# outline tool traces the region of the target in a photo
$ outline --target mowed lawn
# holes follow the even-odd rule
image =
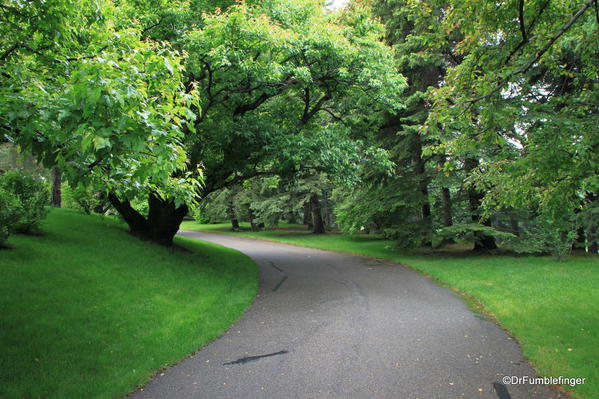
[[[255,296],[257,287],[257,271],[255,263],[240,252],[217,245],[180,238],[176,238],[177,250],[160,247],[130,236],[122,224],[112,219],[83,215],[65,210],[53,210],[45,222],[42,236],[11,236],[8,241],[9,248],[0,251],[0,398],[109,398],[122,397],[144,383],[159,370],[179,361],[220,335],[236,321],[249,306]]]
[[[362,235],[329,234],[317,235],[288,226],[286,229],[260,232],[238,232],[233,234],[277,241],[293,244],[387,259],[404,264],[429,275],[455,290],[472,297],[469,301],[472,305],[478,303],[520,342],[524,354],[536,368],[540,375],[586,378],[586,383],[575,388],[565,387],[576,398],[595,399],[599,389],[599,256],[573,256],[562,262],[556,262],[551,257],[470,255],[467,251],[409,254],[394,249],[393,242]],[[183,229],[228,233],[229,224],[211,225],[201,225],[194,222],[185,222]]]

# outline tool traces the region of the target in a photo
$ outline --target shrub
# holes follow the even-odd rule
[[[0,189],[0,248],[13,230],[15,225],[19,219],[20,215],[20,206],[18,201],[12,194],[1,188]]]
[[[514,234],[500,231],[492,227],[476,223],[463,223],[441,228],[436,231],[436,237],[439,242],[447,242],[451,240],[470,242],[474,242],[476,235],[481,234],[494,237],[496,239],[508,240],[517,238]]]
[[[34,233],[38,231],[42,219],[47,215],[48,211],[45,206],[48,204],[50,196],[48,187],[44,180],[38,177],[18,171],[10,171],[0,176],[0,189],[3,189],[10,196],[18,202],[18,219],[14,224],[13,229],[8,229],[21,233]]]
[[[72,209],[82,211],[87,214],[97,213],[100,214],[105,214],[110,206],[106,195],[92,187],[79,186],[73,187],[65,183],[62,187],[63,195],[63,206],[68,209]]]
[[[576,230],[574,221],[567,217],[561,219],[557,218],[549,219],[540,215],[535,218],[534,223],[530,223],[527,227],[516,240],[512,240],[509,244],[515,251],[526,253],[526,252],[534,253],[549,254],[553,255],[556,260],[562,260],[570,253],[575,237]]]

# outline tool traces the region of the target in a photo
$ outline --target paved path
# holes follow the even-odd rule
[[[186,236],[213,242],[243,251],[260,265],[259,295],[250,309],[224,336],[154,379],[144,389],[132,394],[133,398],[278,399],[356,399],[379,398],[391,399],[512,398],[556,398],[560,396],[546,387],[531,385],[501,385],[503,375],[536,376],[521,354],[518,345],[498,326],[470,312],[461,300],[421,275],[391,262],[224,235],[188,232],[179,232]]]

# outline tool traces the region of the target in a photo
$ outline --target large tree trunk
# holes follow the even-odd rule
[[[452,205],[451,192],[449,187],[442,186],[441,193],[441,200],[442,206],[441,210],[442,222],[444,227],[449,227],[453,225],[453,218]],[[441,170],[445,167],[446,157],[443,153],[438,160],[438,165]],[[444,238],[440,244],[439,242],[439,247],[449,244],[455,243],[454,239],[448,238]]]
[[[163,200],[150,193],[148,202],[149,202],[148,224],[149,228],[149,239],[162,245],[171,246],[173,242],[173,239],[178,230],[181,223],[189,210],[186,204],[178,206],[171,200]]]
[[[491,221],[489,220],[480,221],[480,205],[484,195],[475,189],[471,188],[468,192],[472,221],[476,223],[481,223],[482,225],[491,227]],[[490,236],[483,233],[475,233],[474,240],[474,246],[473,251],[478,252],[497,249],[497,245],[493,236]]]
[[[572,243],[571,247],[571,251],[578,250],[576,249],[581,249],[585,250],[587,246],[586,239],[587,239],[587,235],[584,227],[580,226],[576,229],[576,235]],[[581,208],[575,208],[574,211],[575,218],[578,219],[580,218]]]
[[[498,248],[494,237],[484,234],[477,233],[475,236],[475,240],[473,250],[474,252],[478,252],[492,250]],[[491,226],[490,220],[486,220],[481,223],[485,226]]]
[[[252,208],[250,207],[252,206],[248,207],[248,215],[250,223],[251,229],[253,231],[259,231],[259,226],[255,222],[254,214]]]
[[[116,195],[111,193],[108,197],[110,202],[123,218],[130,228],[131,233],[143,239],[149,240],[165,246],[172,246],[174,235],[176,234],[183,219],[188,212],[188,208],[185,204],[178,206],[171,200],[163,200],[151,193],[148,198],[149,212],[147,218],[142,215],[130,205],[129,201],[121,201]]]
[[[129,227],[131,233],[140,237],[144,237],[146,232],[148,231],[148,223],[145,217],[132,207],[129,201],[121,201],[114,193],[109,193],[108,198],[113,207],[117,210]]]
[[[236,215],[235,204],[234,199],[234,195],[229,195],[227,199],[227,211],[226,209],[227,217],[230,219],[231,223],[231,227],[233,231],[237,231],[240,229],[239,222]]]
[[[442,191],[442,212],[443,222],[444,226],[448,227],[453,225],[452,214],[452,209],[451,196],[449,188],[443,186]]]
[[[52,206],[60,208],[61,206],[61,173],[60,168],[54,167],[52,170],[52,194],[51,196]]]
[[[425,237],[422,245],[428,247],[432,246],[431,238],[432,234],[432,225],[431,208],[429,199],[428,184],[428,179],[426,175],[425,162],[422,156],[422,145],[420,137],[418,134],[414,134],[413,138],[412,153],[412,159],[414,164],[416,176],[418,181],[418,187],[422,197],[421,213],[422,221],[424,227]]]
[[[469,203],[470,207],[472,221],[475,223],[480,223],[485,226],[491,226],[491,221],[489,220],[480,221],[480,208],[484,194],[471,185],[468,190]],[[478,252],[497,249],[497,245],[493,236],[490,236],[483,233],[475,233],[473,251]],[[465,160],[465,167],[467,172],[472,171],[478,164],[477,160],[470,158]]]
[[[313,233],[317,234],[321,234],[325,233],[325,229],[321,211],[321,207],[319,198],[317,194],[313,193],[310,199],[312,214],[313,225],[314,225]]]
[[[311,206],[310,202],[308,202],[304,205],[303,224],[306,225],[308,230],[312,230],[313,228],[312,216],[311,213],[312,213]]]

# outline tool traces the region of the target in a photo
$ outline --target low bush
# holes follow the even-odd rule
[[[476,223],[462,223],[441,228],[436,231],[436,237],[438,241],[443,242],[461,241],[464,242],[474,242],[477,235],[484,235],[494,237],[495,239],[512,240],[517,238],[514,234],[506,232],[500,231],[492,227]]]
[[[1,188],[0,189],[0,248],[9,236],[12,231],[15,224],[19,219],[20,213],[20,207],[18,202],[12,194]]]
[[[30,174],[19,171],[9,171],[0,176],[0,190],[7,192],[4,195],[11,198],[10,202],[15,206],[18,218],[5,226],[10,231],[21,233],[36,233],[39,229],[42,219],[49,213],[45,206],[49,203],[50,195],[48,185],[43,179]]]
[[[78,210],[88,214],[96,213],[99,214],[104,214],[109,210],[110,206],[106,195],[103,193],[91,187],[80,186],[72,187],[67,183],[62,184],[63,202],[63,208]]]

